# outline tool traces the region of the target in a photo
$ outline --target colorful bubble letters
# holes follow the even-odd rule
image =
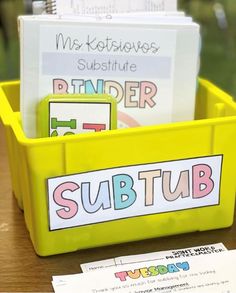
[[[209,206],[219,205],[220,196],[219,192],[220,188],[222,157],[221,155],[156,163],[121,167],[95,171],[53,178],[48,179],[48,194],[49,208],[50,230],[60,229],[91,224],[144,215],[163,213]]]
[[[116,272],[115,275],[116,278],[121,279],[119,280],[123,282],[128,280],[126,279],[133,279],[133,280],[141,278],[146,278],[155,276],[162,275],[177,273],[181,271],[187,271],[191,268],[190,267],[188,262],[176,262],[178,263],[173,263],[165,265],[161,265],[161,264],[156,266],[144,267],[132,270]]]
[[[73,79],[69,82],[64,79],[53,79],[53,92],[56,94],[66,94],[70,92],[77,93],[95,94],[96,93],[101,94],[106,93],[113,94],[117,101],[117,103],[123,102],[125,108],[142,108],[140,109],[149,108],[153,108],[156,104],[154,99],[157,93],[157,86],[155,83],[148,81],[140,81],[142,82],[134,81],[126,81],[123,86],[122,84],[116,81],[112,80],[108,80],[98,79],[95,83],[90,80],[77,79]]]

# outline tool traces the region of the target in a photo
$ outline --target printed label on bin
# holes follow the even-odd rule
[[[220,187],[223,156],[221,155],[211,156],[170,161],[111,168],[48,179],[49,222],[51,231],[54,230],[99,223],[140,216],[185,210],[196,208],[219,205],[220,199]]]

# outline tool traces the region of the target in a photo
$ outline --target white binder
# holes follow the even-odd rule
[[[21,47],[21,109],[23,128],[28,137],[36,137],[36,109],[40,100],[50,93],[89,93],[94,92],[111,94],[117,98],[118,106],[118,127],[131,127],[190,120],[194,119],[195,94],[199,53],[199,26],[183,16],[156,17],[156,20],[149,21],[144,18],[129,18],[99,19],[95,17],[24,16],[23,16],[19,20]]]

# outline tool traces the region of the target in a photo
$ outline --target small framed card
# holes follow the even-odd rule
[[[38,137],[51,137],[69,135],[88,132],[97,132],[115,129],[117,128],[117,112],[116,99],[109,95],[103,94],[95,94],[91,95],[87,94],[68,94],[64,95],[60,94],[61,95],[49,95],[39,103],[37,111],[37,129]]]

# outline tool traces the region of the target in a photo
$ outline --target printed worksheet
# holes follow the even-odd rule
[[[202,255],[217,254],[227,250],[227,249],[221,242],[216,244],[199,246],[197,247],[185,248],[176,250],[162,251],[143,254],[135,255],[123,256],[110,259],[87,263],[81,264],[82,272],[88,272],[113,266],[129,264],[133,263],[157,260],[170,259],[168,260],[184,257],[189,257]]]
[[[75,293],[79,292],[88,293],[112,292],[121,293],[125,292],[134,293],[148,292],[152,293],[157,292],[168,293],[177,292],[200,293],[232,293],[236,292],[236,281],[235,277],[236,273],[235,265],[236,261],[236,250],[227,251],[217,254],[204,255],[186,258],[157,260],[146,262],[131,264],[99,270],[90,273],[78,274],[74,279],[64,282],[53,281],[54,289],[56,293]]]

